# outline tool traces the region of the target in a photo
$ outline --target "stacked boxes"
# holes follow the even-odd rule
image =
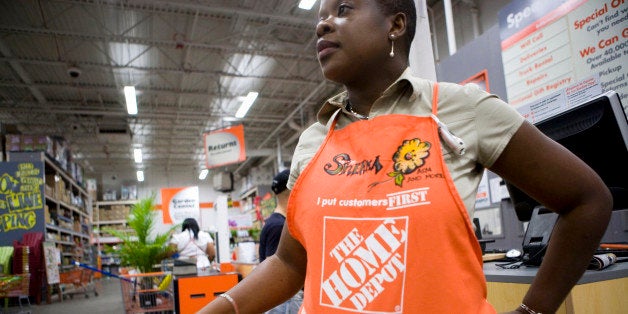
[[[42,135],[7,134],[5,137],[5,152],[16,152],[43,151],[57,162],[60,167],[67,172],[70,176],[75,181],[81,186],[83,185],[83,179],[84,171],[82,167],[74,162],[72,160],[71,154],[68,143],[62,138]]]
[[[100,221],[113,221],[126,220],[130,213],[131,207],[128,205],[112,205],[109,210],[100,208],[98,217]]]
[[[17,151],[21,151],[21,135],[17,135],[9,134],[5,136],[5,150],[6,152]]]
[[[49,175],[47,174],[45,178],[45,192],[47,193],[52,192],[48,195],[53,197],[58,200],[61,200],[68,203],[70,199],[67,195],[66,186],[65,181],[59,177],[55,175]]]
[[[45,205],[44,208],[44,213],[45,223],[47,224],[51,224],[52,222],[48,205]]]
[[[39,135],[30,135],[10,134],[6,134],[5,137],[5,151],[9,152],[26,151],[44,151],[50,155],[54,152],[54,141],[51,136]]]

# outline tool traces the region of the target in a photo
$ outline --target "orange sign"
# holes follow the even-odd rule
[[[204,148],[206,155],[206,164],[208,169],[225,165],[241,162],[245,160],[246,156],[244,138],[244,130],[243,125],[235,126],[217,130],[204,134]]]
[[[199,204],[199,190],[198,186],[191,186],[193,187],[167,188],[161,189],[163,223],[165,224],[180,223],[187,218],[193,218],[198,220],[200,215]]]

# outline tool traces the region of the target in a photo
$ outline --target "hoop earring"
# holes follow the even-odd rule
[[[394,34],[390,34],[389,37],[391,41],[391,49],[389,54],[390,58],[394,58],[395,55],[394,50],[394,42],[395,36]]]

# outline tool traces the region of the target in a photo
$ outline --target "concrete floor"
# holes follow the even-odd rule
[[[43,302],[39,305],[31,305],[30,310],[32,314],[78,314],[87,313],[91,314],[112,313],[124,313],[124,305],[122,299],[120,280],[116,279],[105,278],[97,281],[94,286],[99,296],[95,296],[93,291],[90,291],[86,299],[85,294],[76,294],[71,298],[67,297],[61,302],[56,300],[50,304]],[[0,310],[1,313],[28,313],[28,304],[20,311],[19,307],[15,306]]]

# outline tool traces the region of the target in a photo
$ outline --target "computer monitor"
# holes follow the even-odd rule
[[[614,200],[614,209],[628,209],[628,126],[627,119],[618,94],[613,91],[608,91],[591,100],[534,124],[539,130],[568,149],[595,170],[610,189]],[[505,182],[517,216],[520,221],[530,221],[533,209],[540,204],[535,200],[508,182]]]

